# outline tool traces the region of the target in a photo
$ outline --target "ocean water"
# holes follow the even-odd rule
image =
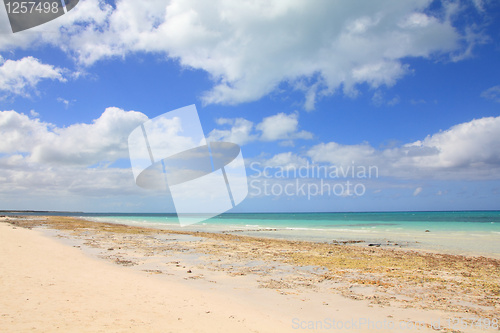
[[[85,218],[98,221],[166,229],[215,232],[227,232],[254,236],[322,242],[345,241],[365,241],[359,245],[379,244],[383,247],[396,247],[420,249],[454,254],[481,255],[500,258],[500,211],[461,211],[459,212],[378,212],[356,213],[263,213],[223,214],[200,223],[180,228],[175,214],[100,214],[100,216],[86,214]]]

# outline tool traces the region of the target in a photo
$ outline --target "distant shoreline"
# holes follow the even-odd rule
[[[223,216],[227,216],[241,214],[315,214],[360,214],[383,213],[391,214],[392,213],[448,213],[487,212],[500,212],[500,208],[495,210],[429,210],[389,211],[336,211],[328,212],[324,211],[318,212],[262,212],[263,211],[255,212],[231,212],[220,214]],[[19,214],[26,213],[57,214],[64,214],[101,215],[115,215],[119,216],[136,215],[140,216],[143,215],[176,215],[176,212],[163,212],[159,213],[155,212],[94,212],[72,211],[44,210],[0,210],[0,214],[11,213]]]
[[[74,211],[76,212],[70,211],[53,211],[47,210],[49,211],[30,210],[0,210],[0,213],[22,213],[33,213],[52,214],[50,213],[59,214],[87,214],[83,212]]]

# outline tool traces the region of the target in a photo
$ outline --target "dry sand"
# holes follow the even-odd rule
[[[287,246],[303,248],[304,244],[264,241],[242,238],[184,235],[145,229],[106,225],[68,219],[49,222],[43,220],[12,224],[0,223],[0,332],[278,332],[301,332],[323,327],[323,331],[376,332],[492,332],[497,330],[490,327],[476,328],[467,318],[495,319],[499,311],[498,297],[478,294],[469,286],[471,294],[484,298],[472,303],[461,294],[454,295],[459,308],[428,307],[424,301],[410,298],[404,284],[398,285],[399,290],[378,284],[374,284],[356,283],[346,275],[334,278],[324,265],[303,265],[276,254],[287,253]],[[35,226],[42,224],[44,228],[27,229],[18,226]],[[356,275],[355,269],[350,268],[350,275]],[[306,252],[313,254],[320,246]],[[330,328],[343,326],[343,330]]]

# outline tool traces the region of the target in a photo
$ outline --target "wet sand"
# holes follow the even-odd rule
[[[315,329],[364,332],[400,332],[405,328],[420,332],[486,332],[499,331],[493,320],[500,320],[500,260],[486,257],[469,257],[409,250],[381,248],[337,243],[333,244],[290,241],[224,234],[169,231],[92,222],[68,217],[31,217],[27,218],[3,218],[4,223],[0,223],[0,291],[0,331],[13,332],[37,331],[112,332],[173,332],[184,331],[207,332],[294,332]]]

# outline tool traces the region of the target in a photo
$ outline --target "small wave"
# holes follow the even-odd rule
[[[301,227],[287,227],[284,229],[289,230],[300,230],[317,231],[327,231],[328,229],[309,228]]]
[[[325,225],[325,227],[329,227],[333,228],[340,227],[369,227],[388,226],[395,226],[399,224],[393,223],[380,223],[374,222],[376,223],[363,223],[343,224],[335,224]]]
[[[328,231],[337,232],[339,231],[344,232],[361,233],[377,233],[377,231],[369,229],[337,229],[331,230],[331,229]]]
[[[120,224],[125,225],[132,226],[147,227],[158,228],[162,228],[166,226],[178,226],[178,224],[172,222],[168,223],[162,222],[164,221],[158,222],[150,221],[142,219],[133,220],[117,218],[103,217],[90,217],[82,216],[83,219],[95,222],[104,223]]]

